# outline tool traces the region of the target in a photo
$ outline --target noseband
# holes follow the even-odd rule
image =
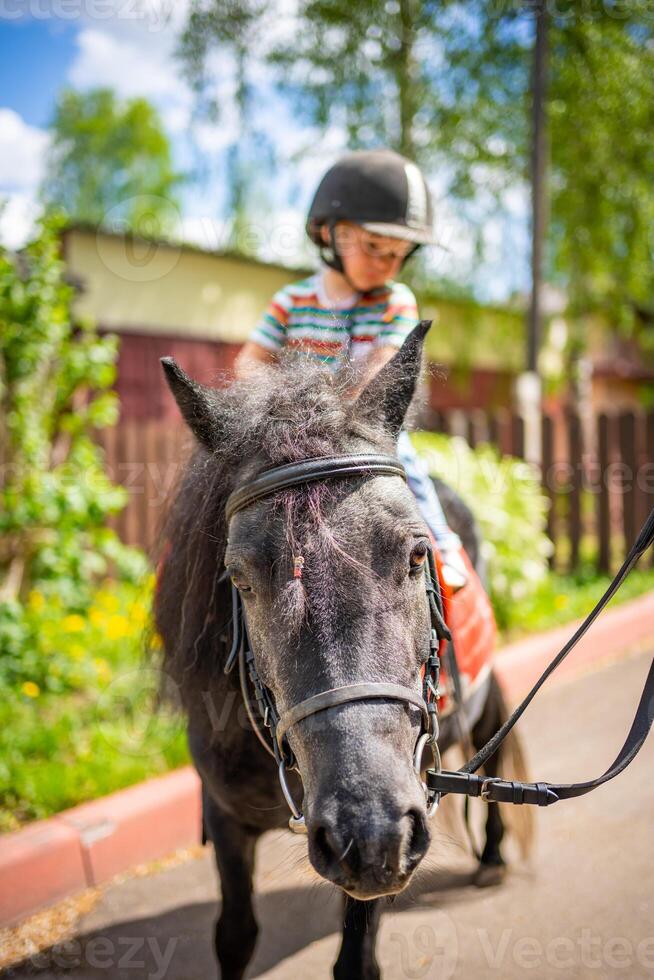
[[[428,655],[423,672],[421,692],[391,682],[359,682],[328,689],[300,702],[279,716],[271,693],[261,680],[249,640],[244,607],[240,592],[232,582],[232,611],[233,643],[224,668],[229,673],[238,658],[242,693],[250,721],[263,746],[276,759],[282,789],[292,812],[290,827],[297,832],[305,832],[304,820],[289,791],[285,773],[287,768],[296,768],[296,763],[286,737],[289,730],[299,722],[333,707],[357,701],[376,699],[399,701],[419,709],[422,716],[421,729],[414,751],[414,765],[420,778],[422,753],[426,745],[430,745],[436,770],[440,772],[440,758],[437,745],[438,731],[437,703],[440,666],[439,650],[441,641],[451,639],[444,619],[442,602],[431,549],[425,567],[425,589],[431,623]],[[228,526],[236,513],[280,491],[328,479],[362,478],[377,476],[395,476],[407,481],[404,468],[395,457],[371,454],[354,454],[311,459],[270,469],[234,491],[225,503]],[[254,689],[260,717],[271,737],[265,740],[251,709],[247,688],[247,677]],[[436,810],[441,794],[423,784],[430,816]]]

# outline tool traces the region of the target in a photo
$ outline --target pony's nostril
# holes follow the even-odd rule
[[[411,808],[405,815],[409,821],[409,828],[406,840],[406,857],[409,865],[414,865],[423,857],[427,850],[429,845],[429,832],[424,814],[416,808]]]
[[[313,833],[313,840],[316,856],[325,867],[335,869],[339,868],[350,874],[356,874],[361,866],[360,857],[358,848],[352,836],[343,843],[337,837],[327,826],[319,825]]]
[[[357,835],[357,827],[333,826],[327,821],[323,821],[310,830],[310,856],[315,868],[324,876],[346,888],[357,882],[367,882],[370,887],[388,889],[393,881],[402,886],[424,856],[429,844],[426,816],[417,807],[407,810],[400,821],[392,820],[387,825],[378,828],[367,826]]]
[[[314,833],[314,845],[317,853],[328,866],[334,862],[336,857],[335,848],[333,845],[327,828],[323,826],[319,826]]]
[[[338,861],[343,869],[353,874],[357,874],[360,869],[361,863],[359,850],[353,838],[351,837],[342,853],[338,857]]]

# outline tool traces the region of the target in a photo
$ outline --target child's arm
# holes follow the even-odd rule
[[[354,396],[359,393],[376,373],[396,354],[411,331],[417,324],[419,319],[416,299],[409,287],[395,282],[385,311],[382,316],[377,340],[365,360],[355,365],[357,373],[350,390]]]
[[[240,379],[245,377],[249,374],[260,364],[265,364],[274,363],[277,359],[276,353],[263,346],[255,341],[250,340],[245,343],[239,352],[234,363],[234,371],[236,378]]]
[[[239,353],[235,361],[234,367],[236,378],[243,378],[253,371],[258,365],[275,363],[278,359],[279,353],[285,345],[290,302],[287,291],[284,287],[274,295],[250,337]]]

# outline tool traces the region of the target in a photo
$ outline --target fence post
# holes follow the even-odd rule
[[[544,492],[549,501],[546,532],[552,542],[554,549],[549,559],[550,568],[554,568],[556,564],[556,545],[555,496],[553,482],[553,464],[554,460],[553,443],[553,425],[551,417],[543,413],[541,421],[541,483]]]
[[[488,413],[488,440],[498,451],[502,455],[501,435],[500,422],[496,411],[492,410]]]
[[[513,413],[511,416],[511,455],[524,460],[525,451],[524,440],[524,420],[520,415]]]
[[[611,524],[609,474],[610,458],[610,418],[603,413],[598,416],[597,422],[598,426],[598,457],[599,487],[597,495],[597,534],[598,540],[597,567],[599,572],[607,574],[611,572]]]
[[[629,550],[634,542],[636,533],[636,510],[637,506],[636,491],[636,437],[635,416],[633,412],[625,412],[620,414],[618,424],[620,454],[622,463],[621,472],[621,490],[622,518],[625,552]]]
[[[471,411],[466,414],[466,440],[470,448],[474,449],[477,444],[475,419],[474,415]]]
[[[654,506],[654,469],[654,411],[649,411],[645,420],[645,449],[647,477],[647,489],[643,490],[646,504],[646,513]],[[654,567],[654,548],[651,548],[645,560],[650,567]]]
[[[581,520],[582,450],[581,425],[578,414],[572,409],[567,412],[569,460],[571,475],[571,487],[569,497],[568,529],[570,544],[569,571],[573,571],[579,566],[580,547],[582,528]]]

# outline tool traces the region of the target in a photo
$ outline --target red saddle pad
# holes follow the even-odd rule
[[[436,547],[434,551],[444,604],[445,620],[452,633],[454,648],[461,677],[464,699],[487,677],[495,647],[497,629],[491,604],[487,594],[465,551],[461,548],[461,554],[468,571],[468,580],[465,586],[453,594],[443,582],[439,555]],[[445,715],[452,709],[451,682],[447,674],[447,670],[444,665],[441,674],[439,713]]]

